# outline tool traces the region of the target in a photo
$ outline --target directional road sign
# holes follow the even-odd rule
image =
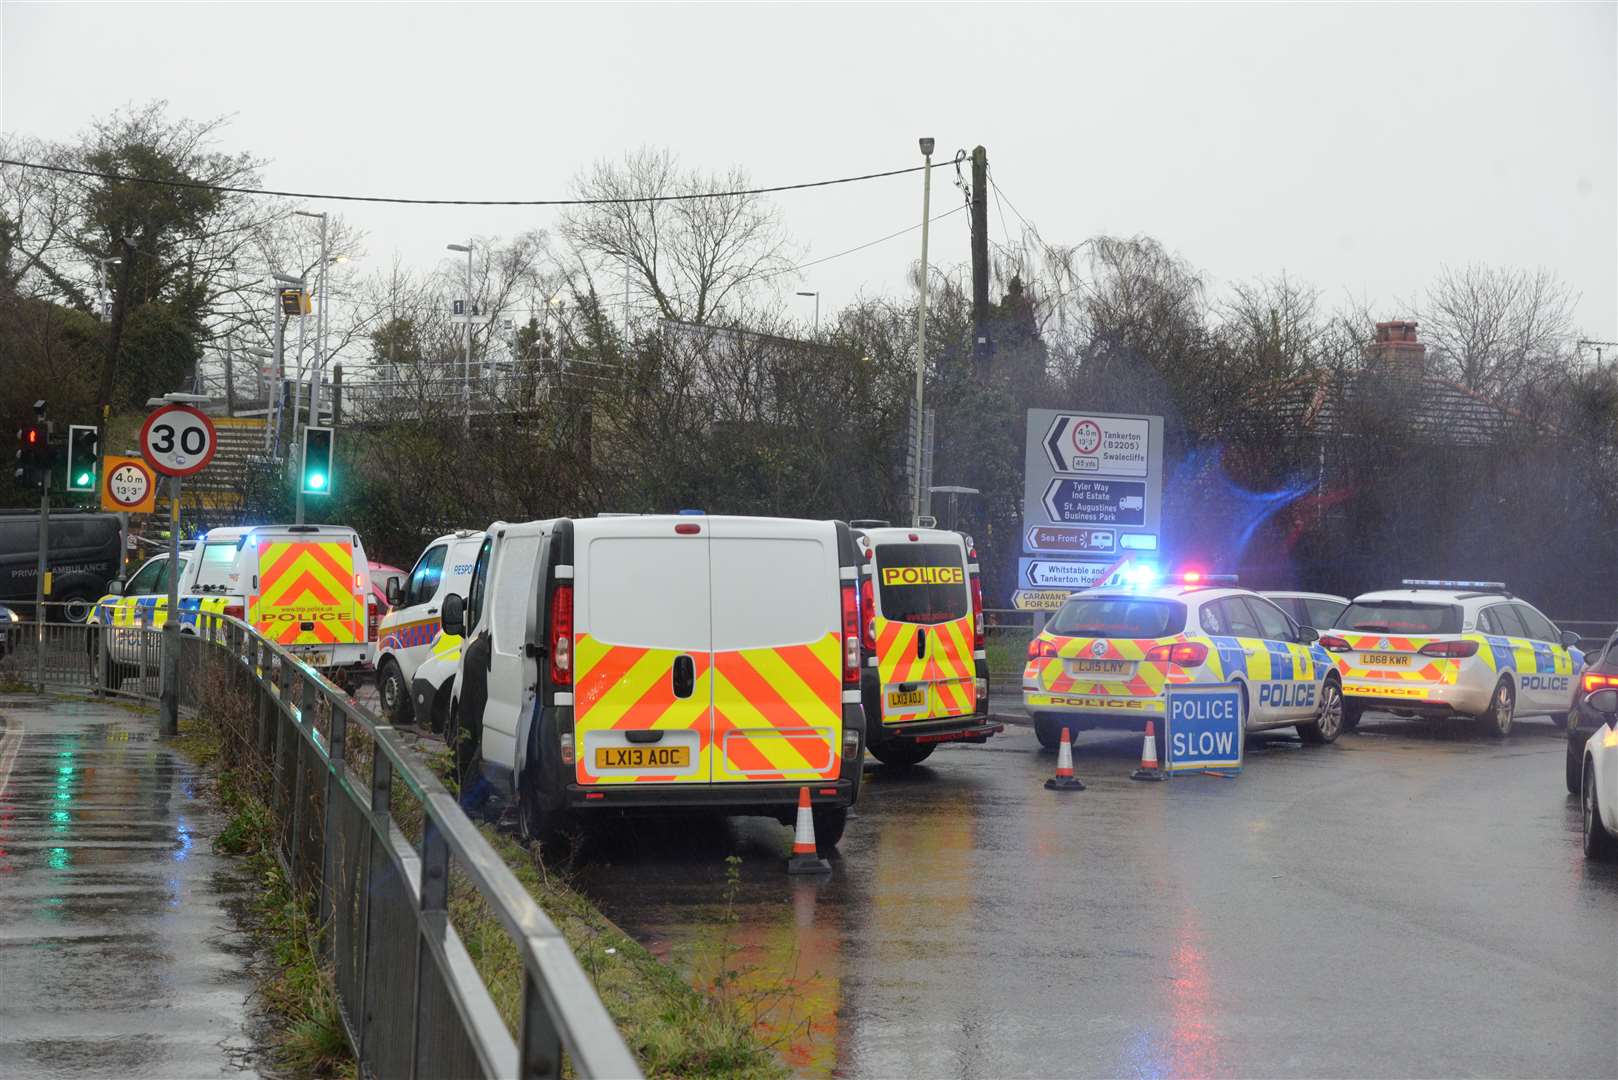
[[[1165,741],[1168,771],[1174,773],[1210,771],[1235,772],[1242,768],[1245,720],[1241,688],[1233,683],[1201,684],[1171,684],[1167,686]]]
[[[1016,590],[1013,594],[1013,607],[1019,610],[1031,610],[1054,611],[1060,608],[1072,593],[1062,588],[1054,590]]]
[[[190,476],[200,471],[211,461],[217,449],[217,435],[211,419],[194,407],[183,404],[167,404],[150,414],[140,433],[140,449],[147,463],[158,472],[171,476]]]
[[[1150,452],[1150,424],[1148,418],[1105,415],[1062,414],[1054,415],[1042,441],[1047,458],[1055,472],[1143,477],[1149,474]]]
[[[1024,557],[1019,559],[1018,588],[1079,590],[1094,587],[1113,563],[1106,561],[1095,561],[1085,562]]]
[[[1040,553],[1067,553],[1072,554],[1095,553],[1105,554],[1113,552],[1117,545],[1117,533],[1111,529],[1094,529],[1036,525],[1028,529],[1025,538],[1025,550]]]
[[[1052,521],[1067,523],[1124,526],[1142,526],[1146,519],[1146,486],[1145,482],[1102,479],[1079,479],[1057,478],[1049,481],[1043,501],[1046,510]]]
[[[155,509],[156,477],[150,466],[140,458],[108,455],[103,457],[101,467],[101,507],[114,512],[149,513]]]

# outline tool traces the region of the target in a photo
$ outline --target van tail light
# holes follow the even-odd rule
[[[1583,693],[1588,694],[1604,688],[1618,688],[1618,675],[1604,674],[1587,672],[1582,675],[1580,685]]]
[[[245,614],[243,605],[235,604],[227,604],[222,609],[222,614],[227,617],[240,620],[244,620]]]
[[[1199,642],[1181,642],[1155,645],[1145,653],[1144,659],[1153,662],[1165,662],[1184,667],[1195,667],[1204,663],[1208,654],[1207,646]]]
[[[1323,648],[1331,652],[1346,652],[1351,651],[1351,645],[1346,639],[1333,635],[1322,635],[1318,640],[1318,644]]]
[[[876,647],[874,624],[875,612],[874,583],[871,575],[862,575],[861,588],[861,607],[862,635],[865,648],[874,654]]]
[[[572,684],[573,585],[569,584],[558,584],[553,587],[550,609],[550,657],[551,681],[557,685],[567,686]]]
[[[379,627],[381,616],[381,610],[374,596],[367,595],[367,639],[375,642],[378,637]]]
[[[1030,641],[1027,652],[1027,657],[1030,661],[1038,659],[1054,658],[1058,655],[1056,642],[1042,637],[1036,637]]]
[[[981,579],[979,575],[975,574],[971,578],[971,594],[974,634],[974,651],[983,650],[985,646],[985,627]]]
[[[560,760],[563,765],[574,766],[576,759],[574,734],[570,732],[563,732],[559,737]]]
[[[1479,647],[1479,643],[1471,640],[1456,640],[1429,643],[1418,650],[1421,655],[1434,657],[1453,658],[1463,658],[1475,655]]]
[[[843,681],[845,685],[858,685],[860,680],[860,649],[861,639],[858,595],[852,581],[841,585],[842,632],[843,650]]]

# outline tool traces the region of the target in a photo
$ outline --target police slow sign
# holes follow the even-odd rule
[[[1170,684],[1167,688],[1165,744],[1168,771],[1173,774],[1213,771],[1228,773],[1241,771],[1245,720],[1241,690],[1235,683],[1221,684]]]

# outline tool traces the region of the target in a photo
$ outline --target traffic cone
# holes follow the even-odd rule
[[[1140,766],[1130,777],[1135,780],[1146,781],[1159,781],[1168,779],[1166,772],[1160,767],[1156,749],[1154,721],[1148,719],[1145,732]]]
[[[818,856],[808,787],[801,787],[798,806],[793,850],[787,868],[789,874],[808,874],[831,873],[830,862]]]
[[[1061,729],[1057,768],[1055,776],[1044,783],[1045,788],[1051,790],[1084,790],[1085,786],[1074,776],[1071,745],[1071,737],[1069,729],[1064,725]]]

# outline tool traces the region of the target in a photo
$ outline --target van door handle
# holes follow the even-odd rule
[[[426,610],[426,614],[430,615],[434,615],[438,614],[438,608],[430,608]]]
[[[917,634],[916,659],[924,659],[926,655],[927,631],[924,629],[920,629]]]
[[[656,743],[661,741],[664,735],[663,730],[625,730],[624,735],[628,742],[636,744]]]
[[[689,699],[694,691],[695,677],[694,661],[691,656],[682,654],[674,659],[671,669],[671,680],[672,692],[676,698]]]

